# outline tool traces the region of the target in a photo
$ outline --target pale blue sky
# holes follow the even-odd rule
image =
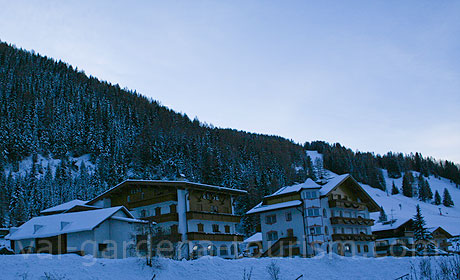
[[[405,153],[418,151],[428,156],[460,162],[460,1],[177,1],[0,1],[0,40],[65,61],[94,76],[133,89],[193,118],[222,127],[229,127],[254,132],[279,135],[300,142],[318,140],[341,143],[353,149],[383,153],[391,150]]]

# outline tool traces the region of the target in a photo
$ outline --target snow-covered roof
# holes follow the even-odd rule
[[[265,197],[270,197],[284,194],[297,192],[301,190],[302,189],[318,189],[322,187],[311,179],[309,177],[304,183],[292,185],[293,186],[286,186],[281,188],[274,193],[270,195],[269,195]]]
[[[321,187],[320,192],[321,195],[326,195],[331,191],[338,185],[351,176],[348,174],[344,174],[342,175],[338,175],[335,177],[329,180],[326,184]]]
[[[257,205],[246,213],[247,214],[252,214],[259,213],[267,211],[276,210],[286,208],[294,207],[300,205],[301,205],[302,202],[299,200],[292,200],[294,201],[289,201],[275,204],[269,205],[263,205],[262,202]]]
[[[63,212],[72,208],[77,205],[83,205],[87,203],[89,201],[85,201],[76,199],[58,205],[41,211],[40,213],[44,214],[48,213],[57,212]]]
[[[372,225],[372,230],[373,232],[378,231],[390,230],[399,228],[402,225],[411,220],[409,219],[394,219],[393,223],[389,222],[382,223],[380,222],[376,223],[373,227]]]
[[[263,241],[262,240],[262,233],[260,232],[258,232],[256,233],[244,240],[244,243],[257,242]]]
[[[117,207],[105,208],[101,209],[81,212],[77,212],[35,217],[25,223],[5,237],[6,239],[15,240],[34,238],[40,238],[60,235],[61,234],[85,231],[88,231],[93,229],[101,223],[111,217],[116,213],[120,211],[124,212],[126,216],[134,222],[135,220],[131,213],[123,206],[119,206]]]

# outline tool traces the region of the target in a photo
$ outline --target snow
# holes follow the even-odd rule
[[[310,157],[313,164],[315,164],[316,161],[318,161],[318,158],[322,163],[323,159],[323,155],[321,154],[317,151],[311,150],[306,151],[306,153],[308,154],[306,155]]]
[[[78,205],[83,205],[87,203],[89,201],[85,201],[76,199],[75,200],[69,201],[65,203],[49,208],[41,211],[41,213],[58,212],[62,212],[70,209]]]
[[[226,260],[216,257],[206,256],[194,261],[177,261],[169,259],[157,259],[153,268],[145,266],[144,261],[140,259],[132,258],[117,260],[92,258],[91,256],[63,255],[55,256],[44,254],[38,255],[24,255],[0,256],[0,262],[2,266],[2,279],[39,279],[47,273],[54,275],[56,279],[94,279],[110,279],[114,280],[123,279],[152,279],[155,274],[155,280],[167,280],[171,279],[180,280],[198,279],[202,280],[229,279],[243,279],[244,270],[247,274],[252,268],[252,280],[270,279],[266,268],[273,260],[279,266],[281,279],[295,279],[303,274],[303,279],[352,279],[356,280],[365,279],[393,280],[410,272],[411,265],[419,262],[422,258],[401,258],[385,257],[381,258],[341,257],[334,255],[320,256],[312,258],[263,258],[259,259],[251,258],[245,258],[237,260]]]
[[[96,210],[80,212],[68,213],[45,216],[41,216],[33,218],[22,225],[15,231],[6,236],[7,239],[14,240],[18,240],[32,238],[40,238],[54,236],[66,233],[78,232],[91,230],[104,221],[122,209],[130,218],[134,218],[122,205],[117,207],[114,207]]]
[[[312,179],[308,178],[304,183],[292,185],[293,186],[286,186],[279,189],[279,190],[272,194],[265,197],[269,197],[284,194],[297,192],[303,189],[321,188],[321,186],[313,181]]]
[[[322,187],[320,190],[320,194],[322,195],[326,195],[331,191],[338,185],[350,176],[349,174],[344,174],[342,175],[338,175],[331,179],[324,185]]]
[[[40,176],[44,176],[46,172],[47,167],[49,166],[54,177],[56,169],[58,167],[61,161],[60,159],[55,159],[51,156],[45,157],[38,153],[36,165],[39,172]],[[7,165],[4,170],[4,174],[7,176],[12,171],[13,176],[18,175],[24,176],[32,169],[33,161],[32,156],[28,156],[19,162],[19,170],[15,173],[11,165]],[[86,154],[79,157],[75,157],[69,156],[69,161],[79,168],[84,161],[86,167],[89,174],[93,173],[95,169],[95,165],[91,161],[91,154]],[[75,176],[78,174],[79,170],[72,170],[72,175]]]
[[[368,193],[377,203],[383,207],[387,215],[388,219],[395,219],[399,222],[409,219],[412,219],[415,214],[417,204],[420,205],[422,214],[425,218],[428,228],[434,229],[440,226],[451,234],[456,235],[460,235],[460,189],[456,189],[455,184],[444,178],[437,179],[433,175],[427,178],[434,195],[434,193],[437,189],[442,197],[443,189],[447,188],[452,197],[454,203],[454,207],[446,207],[442,205],[434,205],[428,202],[423,202],[415,198],[404,197],[402,194],[392,195],[381,190],[373,188],[365,184],[361,184]],[[386,170],[382,170],[386,181],[388,191],[390,192],[393,180],[397,188],[401,189],[402,185],[402,178],[394,179],[388,177]],[[377,212],[370,215],[374,220],[378,220],[379,213]],[[377,223],[372,229],[382,227]],[[418,172],[413,172],[414,176],[418,176]]]
[[[258,232],[256,233],[244,240],[244,243],[257,242],[262,241],[262,233],[260,232]]]
[[[275,204],[269,205],[262,205],[262,202],[257,205],[246,213],[247,214],[253,214],[268,211],[286,208],[292,207],[296,206],[301,205],[302,202],[299,200],[295,200],[293,201],[289,201]]]

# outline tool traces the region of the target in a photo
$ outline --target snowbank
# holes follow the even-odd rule
[[[216,257],[205,257],[192,261],[176,261],[168,259],[159,259],[157,267],[153,268],[145,266],[142,260],[133,258],[121,260],[95,259],[91,257],[82,257],[75,255],[63,255],[59,256],[43,255],[26,255],[0,256],[0,262],[2,269],[2,279],[23,279],[24,274],[28,277],[24,279],[38,279],[46,274],[50,273],[59,279],[109,279],[113,280],[122,279],[151,279],[156,274],[155,279],[176,280],[184,279],[189,280],[197,279],[201,280],[232,279],[243,279],[243,271],[249,272],[252,268],[252,280],[264,280],[269,279],[266,267],[274,260],[280,268],[281,279],[295,279],[301,275],[305,275],[302,279],[387,279],[392,280],[409,272],[412,262],[418,262],[421,258],[395,258],[391,257],[379,258],[344,258],[336,255],[317,257],[311,259],[299,258],[280,258],[272,259],[268,258],[256,259],[248,258],[237,260],[226,260]]]

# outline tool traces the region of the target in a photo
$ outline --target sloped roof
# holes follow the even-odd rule
[[[126,217],[131,219],[135,222],[131,213],[124,206],[120,206],[114,207],[81,212],[66,213],[44,216],[40,216],[33,218],[22,225],[15,231],[5,237],[6,239],[15,240],[34,238],[39,238],[55,236],[62,234],[92,230],[93,229],[104,221],[113,216],[117,212],[122,211],[126,216]]]
[[[247,214],[254,214],[269,211],[287,208],[294,207],[302,204],[303,203],[299,200],[292,200],[294,201],[289,201],[275,204],[267,205],[263,205],[262,202],[257,205],[246,213]]]
[[[258,232],[256,233],[244,240],[245,243],[255,242],[259,242],[262,241],[262,233],[260,232]]]
[[[40,213],[44,214],[48,213],[57,212],[62,212],[70,209],[77,205],[83,205],[87,203],[89,201],[85,201],[76,199],[58,205],[41,211]]]
[[[326,184],[321,187],[320,192],[321,195],[326,195],[331,191],[337,186],[339,185],[349,177],[351,177],[351,175],[347,174],[342,174],[344,175],[339,175],[329,180]]]
[[[384,223],[379,222],[377,223],[373,226],[371,228],[373,232],[388,230],[392,230],[397,229],[408,222],[412,220],[410,219],[395,219],[393,223],[388,222],[384,224]]]
[[[218,186],[210,185],[199,183],[184,181],[179,181],[157,180],[140,180],[128,179],[102,193],[95,198],[88,202],[90,205],[99,200],[103,198],[107,197],[112,193],[118,190],[131,183],[146,185],[152,184],[157,185],[174,187],[183,188],[192,188],[222,192],[230,193],[236,195],[240,195],[247,194],[247,191],[236,189]]]
[[[309,177],[304,183],[292,185],[293,186],[286,186],[281,188],[274,193],[270,195],[269,195],[265,197],[270,197],[284,194],[297,192],[301,190],[302,189],[318,189],[322,187],[311,179]]]

